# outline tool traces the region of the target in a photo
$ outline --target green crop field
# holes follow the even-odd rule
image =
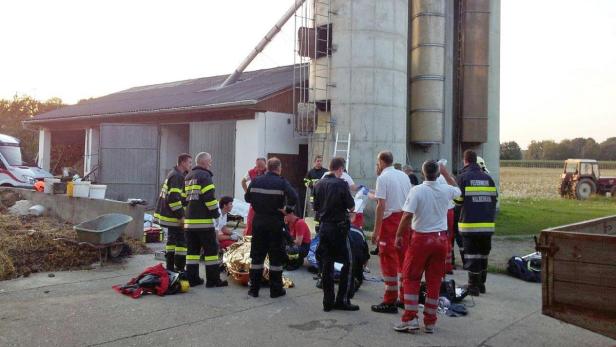
[[[497,220],[497,230],[496,235],[504,236],[515,235],[537,235],[542,229],[616,214],[616,198],[610,198],[598,196],[586,201],[581,201],[561,198],[558,193],[561,169],[508,167],[502,167],[500,173],[500,210]],[[616,176],[616,170],[602,170],[602,176]]]

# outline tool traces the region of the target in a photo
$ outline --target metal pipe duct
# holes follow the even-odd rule
[[[410,20],[411,30],[410,67],[410,142],[425,145],[443,142],[444,94],[445,50],[445,0],[412,0],[411,16]]]
[[[460,60],[459,73],[460,103],[459,108],[461,116],[462,142],[469,143],[484,143],[488,141],[488,91],[489,57],[490,4],[490,0],[460,0],[460,8]]]
[[[219,89],[234,83],[238,80],[241,74],[255,58],[272,40],[281,30],[284,25],[302,5],[306,0],[295,0],[294,4],[292,5],[258,44],[253,50],[242,62],[228,78],[220,85]]]

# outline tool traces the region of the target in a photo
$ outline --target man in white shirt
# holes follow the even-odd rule
[[[215,229],[217,233],[217,239],[219,243],[220,248],[224,250],[234,243],[239,239],[239,234],[234,230],[230,230],[227,226],[227,218],[229,213],[233,208],[233,198],[227,196],[223,196],[219,201],[219,205],[220,217],[215,220]]]
[[[417,316],[420,284],[424,271],[427,285],[427,293],[423,311],[425,328],[426,333],[433,333],[437,318],[436,314],[441,283],[444,271],[446,255],[448,250],[447,227],[447,213],[450,201],[460,196],[461,192],[452,176],[448,172],[444,165],[440,165],[435,161],[428,161],[423,164],[422,170],[426,180],[420,185],[414,187],[409,193],[403,208],[404,214],[400,222],[396,235],[396,246],[402,248],[404,239],[408,237],[408,227],[412,219],[412,238],[408,247],[403,269],[404,297],[404,313],[401,323],[393,328],[397,331],[406,332],[420,329]],[[441,184],[436,182],[439,172],[443,175],[448,185]]]
[[[402,214],[402,209],[407,195],[411,188],[410,180],[404,172],[394,169],[393,164],[394,157],[390,151],[383,151],[377,155],[377,179],[375,196],[377,200],[375,222],[372,240],[373,244],[378,244],[381,270],[385,285],[385,291],[382,303],[371,307],[372,311],[382,313],[398,313],[398,306],[402,304],[403,293],[401,273],[405,252],[404,248],[395,248],[395,237]]]

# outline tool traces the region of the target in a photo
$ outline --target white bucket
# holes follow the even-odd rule
[[[91,182],[74,182],[73,189],[73,196],[76,197],[88,198],[90,193],[90,188]]]
[[[105,195],[107,186],[105,185],[90,185],[90,188],[89,197],[93,199],[105,199]]]
[[[53,184],[56,183],[60,183],[61,181],[60,179],[50,178],[45,178],[44,181],[45,185],[44,188],[44,193],[47,194],[52,194],[53,192]]]

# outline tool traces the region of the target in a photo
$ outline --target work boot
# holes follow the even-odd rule
[[[220,273],[219,268],[220,268],[218,264],[214,265],[207,265],[206,268],[206,288],[223,287],[228,286],[228,283],[225,279],[224,281],[220,279]]]
[[[336,310],[351,311],[357,311],[360,309],[358,305],[351,304],[350,302],[346,303],[339,302],[335,304],[333,308]]]
[[[191,287],[201,285],[205,282],[204,281],[203,279],[199,277],[199,265],[197,264],[190,264],[185,267],[187,268],[186,275],[187,278]]]
[[[259,292],[263,270],[261,269],[256,270],[252,268],[249,272],[249,287],[248,295],[256,298],[257,297],[259,296]]]
[[[487,271],[485,270],[481,272],[481,281],[479,284],[479,290],[481,294],[485,294],[486,292],[486,288],[485,284],[487,279]]]
[[[176,254],[174,258],[175,268],[176,272],[181,272],[185,271],[186,256],[184,255],[178,255]]]
[[[166,269],[170,271],[175,271],[175,267],[174,263],[175,253],[173,252],[167,252],[165,253],[166,265]]]
[[[270,296],[271,298],[275,298],[280,297],[286,295],[286,291],[283,287],[282,278],[282,271],[270,271],[269,275],[270,279]]]
[[[395,303],[390,304],[386,303],[382,303],[380,304],[371,306],[371,310],[374,312],[381,313],[395,314],[398,313],[398,308]]]
[[[466,287],[467,287],[468,294],[472,296],[479,296],[480,294],[481,275],[480,273],[476,273],[468,272],[468,283]]]

